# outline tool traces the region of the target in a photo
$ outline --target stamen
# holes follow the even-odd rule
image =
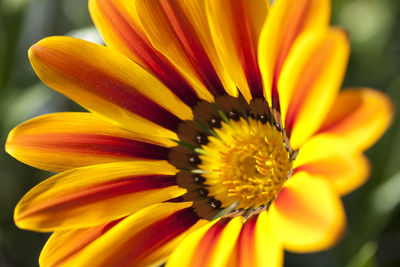
[[[209,185],[210,195],[214,192],[216,197],[223,201],[223,205],[228,205],[236,201],[239,202],[238,208],[242,208],[247,209],[251,207],[258,207],[266,204],[274,199],[286,180],[291,171],[292,165],[288,151],[286,150],[284,141],[281,132],[275,127],[266,122],[266,125],[249,118],[249,123],[243,120],[232,123],[232,127],[226,125],[221,128],[221,132],[223,132],[226,139],[230,139],[229,145],[224,146],[219,140],[213,140],[209,142],[210,147],[219,147],[223,151],[217,151],[219,154],[219,161],[204,161],[200,168],[210,170],[209,174],[204,176],[206,180],[204,183]],[[235,132],[235,129],[241,129],[242,133]],[[223,190],[225,190],[225,197],[221,196]],[[199,156],[205,160],[207,156]],[[221,189],[223,185],[225,189]]]

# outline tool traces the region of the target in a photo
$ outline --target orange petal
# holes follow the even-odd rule
[[[160,266],[166,258],[179,243],[187,232],[197,228],[206,222],[200,220],[190,207],[191,203],[160,203],[142,210],[126,218],[89,246],[80,253],[73,262],[73,266]]]
[[[70,37],[50,37],[39,42],[30,48],[29,55],[32,64],[38,76],[49,86],[67,96],[89,110],[99,113],[119,123],[125,127],[138,132],[167,137],[177,137],[170,130],[175,130],[181,119],[192,119],[192,114],[190,108],[182,102],[161,83],[149,73],[126,57],[109,48]]]
[[[147,206],[174,198],[184,193],[184,189],[177,187],[175,179],[176,169],[164,161],[130,161],[132,162],[113,163],[94,165],[70,170],[54,176],[42,182],[29,191],[20,201],[15,209],[14,219],[19,228],[41,231],[52,231],[60,229],[81,228],[91,227],[117,219],[130,214]]]
[[[264,27],[263,27],[258,48],[260,69],[264,80],[264,86],[268,101],[273,104],[275,108],[279,109],[279,98],[277,85],[280,74],[290,51],[298,36],[303,33],[311,31],[316,32],[324,31],[329,24],[331,7],[331,0],[304,0],[300,1],[284,0],[276,0],[273,4]]]
[[[59,172],[74,168],[96,164],[121,161],[131,161],[139,158],[152,159],[167,159],[168,155],[168,147],[175,144],[168,139],[141,135],[133,133],[106,121],[102,117],[89,113],[78,112],[72,113],[58,113],[41,116],[30,120],[18,126],[11,131],[8,137],[6,145],[6,151],[19,160],[29,165],[52,172]]]
[[[95,24],[101,33],[107,45],[125,55],[151,72],[156,76],[185,103],[190,106],[194,106],[198,102],[198,97],[193,89],[166,58],[159,52],[153,48],[150,42],[141,27],[134,4],[128,0],[89,0],[89,10],[92,18]]]
[[[344,143],[336,142],[329,138],[325,138],[324,135],[320,135],[313,138],[308,141],[302,146],[294,163],[294,173],[304,171],[314,176],[321,176],[331,181],[338,192],[342,195],[349,193],[362,185],[367,180],[370,170],[368,159],[358,151],[354,151],[352,147]]]
[[[258,215],[255,215],[250,218],[244,223],[237,241],[236,250],[232,255],[231,263],[227,266],[234,267],[263,267],[265,266],[278,267],[282,266],[283,260],[283,249],[280,241],[274,232],[267,212],[263,212]]]
[[[294,252],[313,252],[329,248],[339,239],[345,225],[345,216],[341,201],[336,191],[328,180],[311,177],[304,172],[300,172],[290,178],[290,180],[286,183],[276,199],[271,206],[270,213],[272,225],[276,233],[282,241],[285,249]]]
[[[224,218],[213,222],[188,235],[178,247],[174,251],[169,258],[166,267],[178,266],[187,267],[206,267],[227,266],[229,260],[242,226],[242,217],[237,217],[232,219]]]
[[[217,95],[224,94],[225,90],[223,85],[219,77],[196,32],[195,26],[191,24],[184,7],[177,1],[164,0],[160,1],[154,0],[136,0],[135,3],[140,21],[147,36],[155,48],[168,58],[197,91],[201,97],[207,100],[212,100],[212,95]],[[200,7],[195,4],[190,5]]]
[[[390,99],[384,94],[376,90],[365,88],[360,88],[356,89],[347,89],[341,92],[331,108],[317,133],[322,134],[326,137],[332,138],[332,141],[338,142],[346,142],[349,146],[363,150],[367,149],[379,139],[390,125],[393,115],[393,105]]]
[[[332,28],[328,31],[320,34],[305,34],[297,41],[288,57],[279,80],[278,86],[281,108],[282,120],[287,131],[290,137],[291,144],[294,149],[299,148],[319,127],[334,102],[341,85],[347,63],[349,52],[349,43],[347,35],[341,28]]]
[[[104,234],[118,223],[121,221],[117,220],[112,222],[90,228],[79,229],[69,230],[65,230],[55,231],[50,237],[46,243],[42,250],[39,258],[39,262],[40,266],[66,266],[85,248]]]
[[[222,0],[218,1],[212,0],[207,1],[207,13],[210,25],[210,28],[214,43],[222,63],[248,102],[253,97],[257,97],[262,98],[264,95],[260,71],[258,66],[257,57],[257,49],[260,33],[268,12],[269,5],[268,1],[250,0]]]

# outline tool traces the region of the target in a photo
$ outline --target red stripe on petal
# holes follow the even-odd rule
[[[194,30],[186,17],[178,4],[169,0],[161,0],[160,4],[175,33],[192,64],[203,82],[209,91],[214,95],[222,95],[226,93],[222,84],[207,54],[203,48]]]
[[[278,89],[278,80],[282,69],[286,59],[294,42],[302,30],[304,24],[307,10],[312,1],[308,0],[306,1],[298,1],[296,4],[297,8],[293,9],[292,14],[287,15],[291,17],[291,21],[295,21],[294,25],[286,25],[286,32],[282,39],[280,51],[276,61],[275,68],[273,76],[272,93],[272,106],[280,112],[279,96]]]
[[[85,229],[81,229],[77,230],[77,236],[80,239],[74,239],[72,244],[65,244],[72,248],[69,252],[65,254],[60,258],[53,262],[51,262],[52,266],[60,266],[70,259],[77,255],[83,249],[107,232],[125,218],[119,219],[106,224],[91,228]]]
[[[198,244],[196,250],[196,259],[193,259],[192,263],[192,267],[199,267],[208,266],[214,249],[213,249],[221,235],[224,229],[227,225],[229,223],[230,219],[225,218],[220,220],[212,226],[208,230],[204,235]]]
[[[327,117],[321,126],[317,133],[332,132],[339,133],[343,133],[354,125],[363,123],[364,121],[368,121],[373,114],[373,109],[363,109],[362,100],[359,96],[352,95],[351,97],[346,98],[342,98],[343,103],[339,106],[340,108],[333,106],[331,110]]]
[[[128,22],[111,1],[107,0],[98,0],[100,9],[112,25],[113,29],[119,37],[135,56],[139,58],[151,72],[152,72],[176,95],[185,103],[190,106],[194,106],[199,101],[198,97],[190,86],[173,66],[169,62],[163,55],[154,49],[143,32],[139,30],[140,26],[133,21]]]
[[[317,228],[323,225],[329,224],[324,217],[314,211],[302,198],[293,191],[288,188],[283,188],[278,195],[274,202],[275,207],[283,214],[294,221],[302,224],[307,225],[312,228],[313,227]]]
[[[343,169],[344,166],[348,166],[348,162],[344,159],[339,156],[335,156],[337,157],[331,157],[328,159],[323,160],[323,159],[299,166],[298,167],[294,169],[294,173],[302,171],[305,171],[310,174],[317,175],[322,175],[329,178],[339,177],[342,175],[347,175],[346,169]]]
[[[53,70],[59,72],[73,83],[90,93],[107,101],[123,108],[146,119],[173,131],[176,130],[181,120],[177,117],[139,92],[134,88],[129,85],[92,65],[82,60],[75,56],[74,57],[61,51],[54,50],[51,48],[37,45],[31,48],[31,51],[40,61],[50,65]]]
[[[248,82],[251,93],[253,98],[263,98],[264,96],[260,70],[259,70],[256,51],[256,46],[252,43],[253,38],[249,22],[248,14],[245,11],[245,1],[239,0],[239,5],[232,5],[233,9],[233,16],[235,20],[238,42],[238,50],[243,68]]]
[[[237,266],[245,267],[248,266],[248,267],[255,266],[254,256],[255,252],[255,234],[256,226],[258,215],[255,215],[248,219],[244,224],[239,235],[237,243]]]
[[[83,188],[79,191],[72,192],[66,195],[55,198],[48,202],[42,202],[42,204],[19,214],[19,220],[37,213],[53,213],[62,210],[67,210],[79,206],[87,205],[98,201],[102,201],[116,197],[159,188],[167,187],[176,185],[175,177],[167,175],[153,175],[149,176],[141,176],[127,177],[116,180],[98,184],[89,188]]]
[[[329,60],[330,54],[326,52],[332,49],[331,48],[334,44],[333,40],[332,42],[328,42],[321,46],[313,53],[314,57],[307,68],[302,75],[301,82],[294,92],[291,98],[290,104],[287,111],[285,122],[285,126],[289,137],[291,136],[291,131],[292,131],[297,118],[299,115],[303,105],[304,105],[317,79]]]
[[[135,140],[118,137],[104,135],[73,133],[46,133],[44,134],[36,134],[21,136],[11,141],[10,145],[41,150],[45,150],[56,151],[61,153],[65,152],[91,155],[95,154],[96,156],[100,155],[152,159],[168,159],[168,148]]]
[[[195,214],[191,206],[176,212],[173,214],[161,220],[156,222],[140,232],[140,233],[127,241],[123,251],[119,251],[118,254],[121,255],[120,264],[126,263],[130,266],[134,266],[136,262],[140,261],[145,257],[158,249],[159,249],[177,237],[184,233],[197,222],[201,219]]]

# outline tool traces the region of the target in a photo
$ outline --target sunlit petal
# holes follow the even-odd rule
[[[6,145],[6,151],[19,160],[25,163],[35,167],[54,172],[59,172],[74,168],[96,164],[112,162],[131,161],[140,158],[159,160],[168,158],[168,147],[174,144],[169,139],[157,137],[140,135],[130,132],[118,126],[105,121],[102,117],[89,113],[72,112],[70,113],[59,113],[44,115],[28,121],[18,126],[10,132]]]
[[[261,76],[257,62],[257,48],[260,32],[266,18],[269,6],[268,1],[250,0],[226,0],[216,1],[210,0],[206,2],[208,19],[209,19],[211,33],[219,56],[225,69],[227,70],[248,102],[253,97],[264,97]]]
[[[376,90],[365,88],[360,88],[356,89],[346,89],[341,92],[332,106],[317,133],[333,139],[330,142],[341,143],[346,142],[349,146],[363,150],[368,148],[380,138],[389,126],[393,116],[393,105],[390,99],[382,93]]]
[[[282,121],[287,132],[290,137],[291,144],[294,149],[298,148],[318,129],[338,94],[345,71],[349,54],[349,41],[346,32],[339,28],[332,28],[325,33],[303,35],[294,46],[282,71],[278,84],[278,89],[280,97]]]
[[[204,221],[198,222],[199,218],[193,213],[192,209],[188,207],[191,203],[161,203],[142,210],[128,217],[122,221],[84,250],[74,260],[72,265],[77,266],[158,266],[162,264],[171,252],[180,242],[187,232],[204,225]]]
[[[153,76],[124,56],[111,49],[103,47],[99,45],[68,37],[49,37],[35,44],[29,51],[29,56],[34,69],[38,75],[47,85],[69,97],[89,110],[99,113],[134,131],[166,137],[175,137],[170,130],[175,130],[181,119],[191,119],[191,109],[183,103]],[[158,124],[166,128],[161,128]]]
[[[337,191],[341,194],[346,194],[356,189],[366,182],[370,171],[369,160],[357,150],[355,150],[345,143],[333,142],[330,138],[326,138],[323,136],[317,136],[305,143],[300,150],[294,165],[294,172],[304,171],[312,175],[322,176],[332,182]]]
[[[108,46],[122,53],[151,72],[157,77],[186,104],[192,106],[198,101],[198,97],[193,89],[189,84],[168,60],[152,46],[141,26],[134,4],[129,0],[89,0],[89,7],[90,13],[94,22],[101,33],[107,45]]]
[[[291,50],[297,38],[303,33],[311,31],[315,33],[323,31],[328,27],[330,18],[331,0],[305,0],[301,1],[283,0],[276,0],[272,6],[265,25],[262,30],[258,50],[258,56],[260,68],[264,82],[264,92],[269,102],[273,104],[275,108],[279,108],[278,82],[282,69]]]
[[[290,178],[270,208],[270,213],[272,224],[277,235],[283,242],[284,248],[290,251],[297,252],[312,252],[329,248],[338,241],[343,231],[345,224],[345,218],[344,211],[339,196],[329,181],[321,178],[311,176],[303,172],[301,172]]]
[[[14,219],[19,228],[41,231],[52,231],[57,229],[84,228],[94,226],[111,221],[130,214],[147,206],[173,198],[183,194],[185,190],[176,186],[174,175],[177,171],[174,167],[163,161],[155,162],[133,161],[120,163],[110,163],[79,168],[64,172],[42,182],[29,191],[20,201],[15,210]]]
[[[226,266],[227,263],[234,247],[242,225],[241,218],[237,217],[231,220],[227,219],[222,219],[215,222],[216,223],[209,224],[188,235],[174,251],[167,262],[167,267],[177,266],[188,267],[209,267]]]

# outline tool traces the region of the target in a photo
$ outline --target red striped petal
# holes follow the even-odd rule
[[[187,55],[191,61],[191,62],[197,71],[199,76],[204,83],[213,95],[221,95],[226,93],[221,82],[207,54],[201,45],[201,43],[197,36],[195,31],[189,22],[179,4],[176,2],[168,0],[163,0],[159,2],[164,13]]]
[[[57,266],[66,265],[70,263],[80,252],[99,238],[106,233],[118,223],[123,219],[120,219],[115,221],[98,226],[90,228],[72,230],[58,231],[54,232],[46,243],[41,253],[39,258],[39,262],[40,266]]]
[[[168,155],[168,147],[171,142],[166,139],[142,136],[128,131],[106,121],[102,118],[90,113],[77,112],[75,113],[58,113],[41,116],[28,121],[18,126],[10,132],[6,145],[6,151],[21,161],[33,166],[53,172],[59,172],[74,168],[96,164],[120,161],[134,160],[139,158],[146,159],[167,159]]]
[[[226,70],[247,101],[250,101],[252,97],[264,97],[264,92],[258,62],[258,56],[257,52],[260,33],[268,12],[269,5],[268,1],[248,0],[224,0],[216,1],[210,0],[206,2],[208,18],[213,39],[216,49],[223,65]]]
[[[188,235],[174,252],[169,259],[166,266],[198,267],[223,266],[229,266],[229,261],[234,250],[242,225],[242,217],[237,217],[233,218],[223,218],[211,223]]]
[[[389,126],[392,120],[393,114],[393,105],[390,99],[382,93],[376,90],[368,88],[349,88],[339,93],[338,97],[332,106],[317,133],[327,137],[331,137],[334,142],[346,142],[359,149],[364,150],[368,148],[380,138]]]
[[[126,1],[104,0],[90,0],[89,4],[91,15],[98,29],[100,30],[107,45],[120,51],[143,66],[154,74],[175,94],[185,103],[190,106],[194,106],[199,99],[192,87],[188,84],[171,63],[163,55],[153,48],[135,17],[133,8],[130,3],[126,3]]]
[[[142,210],[128,217],[108,232],[95,243],[80,254],[73,263],[79,266],[156,266],[161,264],[191,228],[196,228],[200,219],[186,203],[162,203]]]
[[[174,138],[174,134],[165,129],[174,131],[182,119],[192,119],[191,109],[170,92],[165,86],[149,73],[124,56],[108,48],[81,40],[68,37],[49,37],[36,44],[29,50],[30,60],[37,74],[47,85],[69,97],[84,107],[108,117],[113,120],[136,132]]]
[[[264,87],[267,93],[267,99],[271,101],[273,107],[279,110],[280,106],[279,103],[278,82],[283,67],[295,41],[303,33],[311,31],[316,32],[326,29],[329,24],[331,4],[329,0],[306,0],[300,1],[284,0],[280,0],[273,3],[265,25],[261,34],[259,46],[259,62],[264,81]]]
[[[268,213],[266,211],[252,216],[244,223],[238,238],[236,245],[236,251],[232,255],[229,267],[262,267],[266,266],[277,267],[282,266],[283,258],[283,249],[280,241],[277,237],[271,225]]]
[[[101,164],[70,170],[54,176],[44,181],[35,187],[24,196],[17,205],[14,218],[18,226],[25,229],[31,229],[41,231],[46,231],[58,229],[84,228],[93,226],[125,216],[152,204],[165,201],[178,196],[186,191],[177,187],[174,175],[177,170],[165,162],[133,162]]]

